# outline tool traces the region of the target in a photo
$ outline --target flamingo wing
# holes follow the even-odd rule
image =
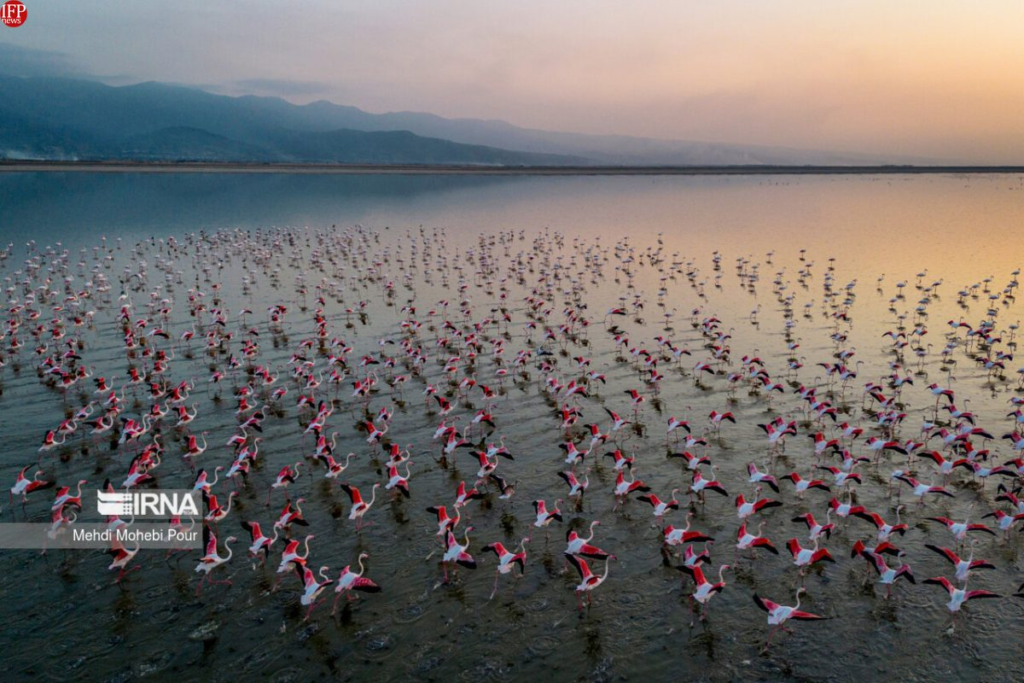
[[[754,601],[761,609],[770,614],[777,610],[780,606],[772,601],[755,594],[753,597]]]
[[[241,525],[250,535],[252,540],[254,541],[262,536],[260,526],[257,522],[253,522],[243,521]]]
[[[928,584],[939,585],[943,587],[947,592],[952,592],[954,589],[953,585],[944,577],[935,577],[927,579],[922,583]]]
[[[825,620],[829,618],[827,617],[797,610],[794,610],[790,615],[790,619],[803,620]]]
[[[217,550],[217,539],[215,534],[211,531],[210,527],[204,525],[203,533],[203,537],[205,552],[207,556],[216,554]]]
[[[960,558],[955,552],[950,549],[936,546],[931,544],[925,544],[926,548],[941,555],[954,565],[956,565],[960,562]]]
[[[363,501],[359,489],[346,483],[347,484],[342,484],[340,488],[348,495],[352,504],[355,505],[362,504]]]
[[[998,598],[1002,596],[993,592],[984,590],[976,590],[967,592],[966,599],[969,600],[979,598]]]
[[[581,556],[593,559],[598,559],[605,560],[609,558],[610,554],[590,544],[584,544],[577,554]]]
[[[365,592],[376,593],[381,592],[382,588],[377,584],[368,578],[360,577],[354,580],[351,586],[352,590],[357,590]]]
[[[581,581],[585,581],[591,576],[591,572],[585,560],[573,555],[568,555],[567,559],[574,567],[580,575]]]

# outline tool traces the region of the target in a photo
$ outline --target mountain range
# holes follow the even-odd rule
[[[0,158],[55,160],[212,161],[267,163],[308,163],[522,165],[863,165],[885,163],[908,163],[907,159],[808,150],[545,131],[519,127],[500,120],[450,119],[418,112],[372,113],[322,100],[299,106],[280,98],[251,96],[231,97],[192,87],[149,82],[117,87],[86,79],[0,76]]]

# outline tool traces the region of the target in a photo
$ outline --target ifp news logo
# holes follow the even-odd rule
[[[5,26],[13,28],[19,27],[27,21],[28,12],[24,3],[19,0],[9,0],[0,7],[0,20]]]
[[[200,516],[199,508],[200,500],[198,491],[177,490],[165,491],[123,492],[98,490],[97,495],[97,513],[107,517],[131,517],[143,519],[194,518]]]

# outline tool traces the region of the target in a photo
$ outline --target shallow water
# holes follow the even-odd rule
[[[7,278],[23,267],[27,241],[70,248],[73,273],[82,247],[89,267],[102,235],[115,256],[107,276],[116,281],[138,240],[206,231],[294,229],[302,236],[275,258],[279,287],[261,269],[250,296],[242,292],[242,257],[221,247],[203,251],[226,259],[214,274],[227,312],[250,306],[261,331],[259,362],[272,366],[290,392],[266,423],[259,466],[219,535],[238,534],[235,558],[221,573],[235,582],[194,596],[194,552],[176,564],[144,550],[123,591],[112,585],[108,556],[94,551],[44,557],[28,551],[0,551],[4,664],[19,679],[102,680],[175,676],[182,680],[231,680],[241,672],[273,680],[351,679],[516,680],[550,671],[561,679],[853,680],[889,674],[900,680],[1021,680],[1024,668],[1014,646],[1024,631],[1024,602],[1012,597],[969,603],[953,636],[942,590],[919,581],[952,572],[925,544],[954,545],[948,532],[924,516],[977,517],[995,507],[996,477],[976,486],[962,469],[950,479],[955,499],[927,499],[921,510],[903,493],[910,532],[895,540],[920,583],[898,583],[889,601],[882,586],[864,585],[867,563],[849,555],[854,539],[875,536],[869,524],[854,518],[827,543],[837,562],[807,577],[804,607],[831,620],[796,625],[761,656],[768,628],[753,593],[790,605],[799,579],[783,543],[807,532],[789,519],[808,509],[823,520],[829,494],[813,490],[801,501],[783,481],[780,507],[756,516],[782,553],[741,560],[723,592],[712,600],[707,624],[695,623],[679,571],[663,564],[650,507],[635,499],[613,512],[611,459],[591,457],[590,487],[581,507],[545,531],[533,529],[531,499],[564,497],[561,419],[542,390],[545,374],[530,363],[530,381],[506,382],[494,409],[497,431],[515,457],[497,471],[520,484],[511,507],[493,499],[471,504],[472,547],[480,566],[445,587],[441,581],[429,505],[451,504],[459,480],[473,481],[477,466],[467,450],[453,456],[457,471],[440,467],[432,436],[440,417],[423,409],[421,378],[410,381],[387,435],[413,452],[412,499],[378,499],[360,535],[345,517],[349,501],[316,472],[293,485],[316,537],[310,566],[338,569],[368,551],[368,575],[383,586],[330,619],[328,603],[303,624],[296,581],[271,594],[272,569],[255,571],[244,555],[242,519],[257,519],[268,529],[283,500],[265,509],[266,488],[280,468],[313,451],[297,412],[286,360],[315,327],[295,294],[296,264],[305,267],[310,291],[321,278],[346,282],[342,298],[325,297],[331,332],[353,345],[352,365],[385,337],[400,338],[401,305],[414,298],[420,317],[447,298],[455,315],[461,273],[475,322],[491,314],[512,255],[535,252],[534,269],[504,282],[512,317],[505,359],[527,346],[523,300],[560,256],[565,276],[555,284],[548,323],[558,326],[573,276],[583,286],[588,343],[549,358],[564,381],[582,375],[570,357],[586,355],[609,382],[581,401],[583,420],[610,427],[602,406],[629,415],[628,388],[649,397],[641,415],[645,436],[622,434],[623,448],[636,453],[638,475],[661,497],[690,482],[679,461],[666,459],[665,423],[670,414],[688,419],[699,433],[712,409],[736,413],[706,450],[731,498],[710,495],[692,525],[716,537],[711,566],[732,562],[737,520],[731,496],[751,493],[745,465],[768,460],[768,444],[757,424],[782,414],[800,420],[800,432],[770,466],[772,474],[813,473],[814,458],[800,398],[790,390],[768,401],[742,387],[731,404],[724,374],[693,384],[692,366],[709,355],[690,312],[717,316],[730,334],[733,372],[744,355],[759,355],[774,379],[829,386],[819,362],[835,363],[838,349],[855,349],[859,376],[833,398],[844,419],[866,428],[852,450],[860,455],[875,421],[862,408],[862,383],[882,380],[895,357],[883,332],[896,328],[898,314],[927,326],[923,362],[907,347],[904,364],[916,377],[903,393],[902,441],[916,436],[935,406],[926,384],[953,381],[958,403],[996,436],[1011,430],[1019,360],[1007,363],[1006,380],[993,379],[958,347],[955,366],[940,361],[949,319],[980,323],[991,304],[1005,351],[1021,304],[1000,294],[1024,259],[1024,181],[1019,177],[528,178],[21,174],[0,176],[0,234],[16,246],[1,268]],[[40,437],[62,419],[62,397],[40,386],[29,345],[2,370],[1,466],[7,481],[35,457]],[[692,350],[680,368],[664,360],[658,402],[630,362],[621,360],[601,319],[608,308],[638,292],[646,302],[642,313],[616,319],[634,345],[654,350],[656,334]],[[190,431],[208,431],[207,470],[232,458],[224,443],[237,427],[231,395],[215,404],[205,387],[211,361],[194,353],[171,362],[171,380],[196,379],[200,414]],[[360,265],[348,263],[344,272],[314,273],[307,260],[316,243],[331,243],[357,224],[373,235],[368,247],[397,285],[396,306],[385,306],[382,283],[353,279]],[[563,534],[600,519],[595,543],[618,556],[589,610],[577,614],[573,573],[563,572]],[[359,454],[343,477],[366,491],[387,475],[355,427],[362,406],[352,398],[349,378],[328,427],[339,432],[338,452]],[[60,481],[122,479],[131,456],[99,442],[83,454],[77,443],[43,465]],[[94,327],[82,329],[84,362],[106,377],[126,373],[116,306],[99,306]],[[983,535],[974,550],[999,568],[976,574],[970,585],[1010,596],[1024,578],[1017,531],[1009,542]],[[526,575],[515,584],[503,575],[498,596],[489,602],[495,559],[481,547],[498,539],[510,546],[532,531]],[[906,459],[889,455],[863,468],[856,502],[895,520],[885,479]],[[214,295],[194,259],[178,258],[171,337],[190,327],[185,289],[194,285]],[[156,473],[162,487],[190,486],[191,473],[179,460],[183,436],[164,425],[168,456]],[[832,257],[837,291],[856,279],[849,323],[837,322],[823,302],[823,284]],[[790,295],[803,369],[787,376],[783,298]],[[499,271],[489,289],[477,274],[482,243],[511,230],[515,239],[491,248]],[[425,381],[444,382],[433,331],[424,326]],[[132,295],[140,312],[164,276],[155,269],[161,246],[152,244],[148,285]],[[262,312],[282,301],[290,306],[283,335],[270,335]],[[424,234],[435,244],[429,266],[411,258],[409,245]],[[596,243],[606,252],[600,274],[583,268],[583,249]],[[488,343],[475,366],[479,381],[496,386]],[[52,491],[29,500],[28,517],[45,522]],[[761,274],[753,290],[743,287],[735,265],[740,257]],[[368,300],[366,321],[347,328],[344,307]],[[455,409],[463,427],[482,402],[478,392]],[[926,287],[942,279],[922,318],[913,315]],[[989,443],[996,464],[1014,457],[1008,441]],[[930,481],[931,463],[913,458],[920,480]],[[211,623],[216,637],[205,642],[188,637]],[[369,405],[376,412],[390,397],[384,385]],[[660,266],[644,256],[664,242]],[[957,291],[978,283],[978,290],[959,304]],[[849,335],[841,345],[829,338],[837,329]],[[903,280],[906,296],[889,306]],[[68,402],[92,390],[81,383]],[[685,509],[668,517],[682,526]],[[634,270],[632,290],[622,268]]]

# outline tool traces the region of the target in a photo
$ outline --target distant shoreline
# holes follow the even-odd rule
[[[381,164],[280,164],[193,162],[110,162],[0,161],[0,173],[48,172],[135,173],[257,173],[443,175],[556,176],[698,176],[721,175],[842,175],[973,174],[1024,174],[1024,166],[908,166],[900,165],[866,166],[777,165],[697,166],[512,166]]]

